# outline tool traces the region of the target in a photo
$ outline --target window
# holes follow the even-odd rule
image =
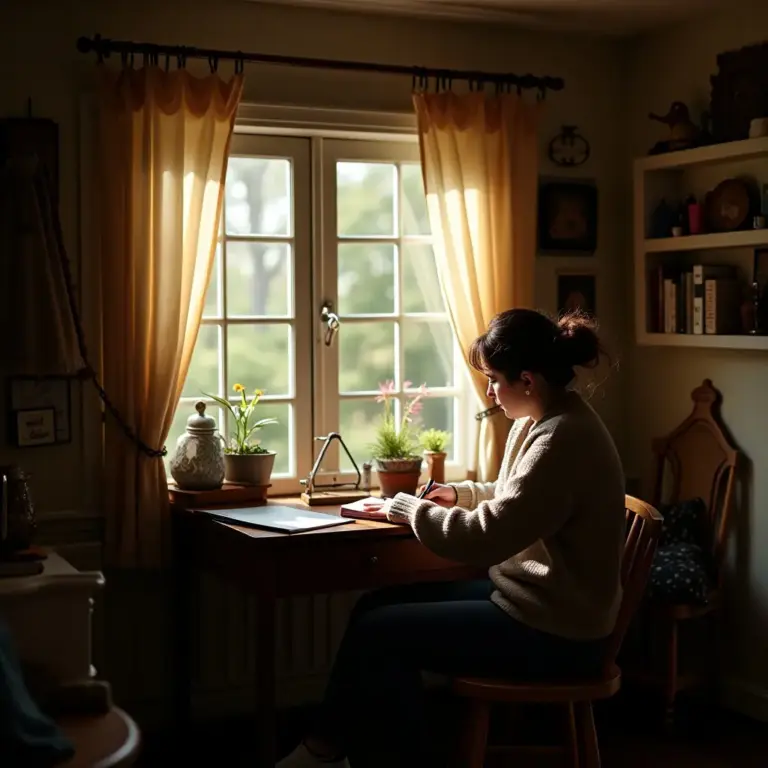
[[[259,415],[277,417],[280,425],[267,427],[260,436],[264,445],[277,451],[272,492],[296,492],[309,471],[319,447],[312,437],[338,430],[359,466],[368,458],[367,448],[382,407],[376,401],[379,383],[394,380],[400,403],[406,393],[425,383],[430,391],[422,415],[424,426],[452,431],[448,468],[458,476],[466,464],[467,391],[464,368],[453,338],[438,282],[432,249],[416,142],[235,135],[227,176],[221,235],[197,344],[167,445],[173,447],[198,399],[207,401],[223,435],[230,431],[224,414],[204,393],[234,398],[234,383],[265,390]],[[323,467],[341,480],[352,468],[344,452],[329,451]],[[340,317],[340,330],[329,340],[320,311],[325,305]]]

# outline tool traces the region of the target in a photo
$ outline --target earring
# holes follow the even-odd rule
[[[530,390],[525,390],[525,394],[526,396],[530,396],[531,393]]]

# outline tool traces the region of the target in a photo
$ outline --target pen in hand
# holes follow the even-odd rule
[[[422,492],[418,496],[417,498],[422,499],[427,495],[432,488],[434,484],[434,479],[430,478],[430,479]]]

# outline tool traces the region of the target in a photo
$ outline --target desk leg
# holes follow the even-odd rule
[[[258,751],[256,765],[260,768],[273,768],[276,762],[276,706],[275,641],[277,600],[273,597],[260,597],[257,602],[257,621],[255,643],[255,692],[257,747]]]
[[[173,653],[172,664],[174,721],[179,734],[183,739],[188,734],[191,718],[191,703],[193,664],[193,652],[192,623],[195,597],[194,592],[197,586],[197,580],[191,565],[189,549],[183,534],[183,524],[177,519],[173,519],[173,539],[174,543],[173,560]]]

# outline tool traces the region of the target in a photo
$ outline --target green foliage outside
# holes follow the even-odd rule
[[[338,306],[342,326],[335,343],[339,354],[340,431],[358,465],[371,457],[370,447],[381,416],[381,405],[376,403],[379,382],[400,379],[423,382],[434,391],[421,412],[423,427],[455,431],[455,399],[440,396],[439,387],[454,386],[454,345],[448,320],[425,315],[444,312],[431,247],[419,164],[339,163],[337,168]],[[276,420],[263,446],[277,452],[275,474],[289,472],[289,440],[293,416],[290,405],[269,399],[290,394],[292,331],[288,321],[294,304],[312,301],[310,296],[293,296],[292,276],[296,270],[306,268],[307,253],[292,253],[291,186],[289,161],[276,158],[235,157],[230,160],[224,212],[225,248],[219,248],[205,303],[204,320],[167,444],[170,455],[202,392],[223,407],[211,410],[223,435],[233,431],[235,415],[226,405],[238,401],[227,397],[236,381],[255,382],[265,392],[253,413],[259,419]],[[398,312],[409,315],[398,321],[355,320],[355,316]],[[393,399],[393,419],[402,419],[403,395]],[[404,238],[401,250],[375,237]],[[219,356],[226,356],[228,380],[220,376]],[[257,234],[273,240],[228,239]],[[224,326],[214,321],[225,316],[237,322]],[[220,280],[226,274],[226,307]]]

